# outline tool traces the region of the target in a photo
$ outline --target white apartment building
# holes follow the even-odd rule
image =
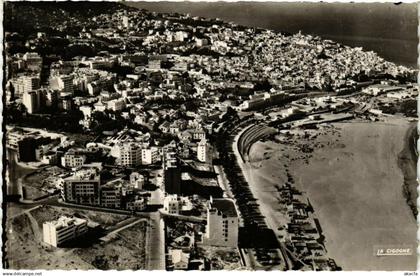
[[[169,214],[179,214],[181,210],[182,211],[188,211],[192,210],[192,204],[188,197],[182,197],[175,194],[170,194],[165,197],[163,203],[163,211]]]
[[[40,81],[39,77],[35,76],[23,76],[21,80],[22,80],[23,85],[23,89],[22,93],[31,91],[36,90],[40,88]]]
[[[156,147],[152,147],[150,148],[143,148],[142,151],[142,164],[144,165],[148,165],[156,163],[160,161],[160,156],[159,149]]]
[[[42,156],[41,161],[44,164],[53,165],[57,164],[59,160],[58,159],[57,153],[53,152],[49,152],[51,153],[47,153]]]
[[[106,109],[106,105],[105,105],[100,101],[94,104],[94,109],[95,111],[104,112]]]
[[[163,210],[167,213],[170,214],[179,214],[180,204],[177,195],[169,195],[164,198]]]
[[[210,163],[211,161],[211,156],[210,147],[209,143],[207,143],[206,139],[202,139],[198,144],[197,149],[197,159],[202,162],[206,163]]]
[[[188,39],[188,33],[183,31],[177,31],[174,36],[174,40],[177,41],[184,41],[187,37]]]
[[[130,174],[130,184],[136,189],[143,189],[144,182],[144,176],[141,174],[137,172],[134,172]]]
[[[100,202],[101,206],[109,208],[120,208],[121,206],[121,190],[120,188],[112,187],[101,187],[100,194],[101,194],[100,198]]]
[[[81,167],[84,163],[85,165],[86,157],[86,156],[77,152],[71,150],[66,153],[65,153],[63,157],[61,157],[61,163],[63,167],[70,168],[74,168]]]
[[[101,180],[100,175],[97,168],[90,168],[88,169],[84,169],[77,171],[71,176],[63,179],[64,185],[63,184],[62,196],[65,201],[78,204],[93,205],[100,205],[100,192],[99,192]]]
[[[23,93],[22,102],[26,109],[29,114],[32,114],[38,111],[39,110],[37,93],[34,91],[31,91]]]
[[[124,99],[115,99],[107,102],[107,108],[112,110],[115,111],[120,111],[125,108],[125,103]]]
[[[238,235],[239,221],[235,206],[233,201],[229,199],[215,199],[211,198],[208,204],[207,211],[207,219],[206,232],[203,238],[203,243],[214,246],[233,247],[238,247]]]
[[[47,95],[48,91],[45,89],[36,89],[38,90],[27,91],[29,92],[24,92],[22,96],[22,102],[23,104],[26,108],[28,113],[32,114],[37,112],[44,108],[46,103]]]
[[[137,200],[131,201],[127,203],[127,209],[133,211],[141,211],[145,209],[146,207],[146,202],[144,198],[138,198]]]
[[[117,160],[117,163],[122,166],[133,167],[141,164],[142,160],[142,147],[135,143],[125,143],[120,145],[119,144],[118,150],[119,152]]]
[[[74,91],[73,80],[73,76],[61,75],[58,80],[59,86],[60,87],[62,92],[72,94],[73,96]]]
[[[25,133],[24,133],[21,131],[17,131],[13,129],[12,131],[8,130],[7,131],[7,136],[6,141],[8,146],[10,146],[15,149],[19,148],[18,147],[18,142],[23,138]]]
[[[201,140],[206,138],[206,132],[201,128],[197,128],[193,130],[193,139],[196,140]]]
[[[44,222],[43,227],[43,241],[55,247],[60,246],[64,242],[74,239],[83,235],[88,231],[87,225],[87,221],[83,219],[77,218],[73,218],[62,216],[57,220],[48,222]]]
[[[129,26],[129,20],[128,16],[123,16],[122,19],[122,24],[124,28],[128,28]]]
[[[56,75],[58,76],[54,76],[50,77],[49,82],[50,88],[54,90],[57,90],[64,94],[69,94],[73,95],[74,91],[73,80],[73,76],[67,75]]]
[[[86,85],[86,88],[89,94],[93,96],[99,93],[100,91],[100,86],[96,83],[98,82],[91,82]]]
[[[195,38],[196,46],[198,47],[202,47],[208,45],[208,41],[207,39],[203,39]]]

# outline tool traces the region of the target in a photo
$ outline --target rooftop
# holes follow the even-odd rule
[[[91,168],[86,168],[75,171],[72,176],[71,176],[66,179],[83,180],[98,180],[99,178],[99,174],[98,172],[99,168],[95,167],[89,167]]]
[[[238,217],[237,212],[233,201],[229,199],[212,199],[210,203],[211,208],[214,208],[221,212],[225,215],[229,217]]]
[[[80,225],[87,222],[87,221],[83,219],[70,217],[62,216],[61,217],[54,221],[45,222],[44,224],[48,225],[52,225],[53,227],[58,228],[67,227],[73,225]]]
[[[184,262],[188,263],[189,255],[188,253],[184,253],[182,250],[178,249],[171,249],[170,252],[172,258],[172,262],[175,264],[180,262]]]

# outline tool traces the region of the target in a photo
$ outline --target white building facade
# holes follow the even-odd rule
[[[160,156],[159,149],[156,147],[152,147],[150,148],[143,148],[142,151],[142,164],[145,165],[149,165],[154,164],[160,161]]]
[[[143,186],[145,182],[144,177],[143,175],[137,172],[134,172],[130,174],[130,185],[131,185],[136,189],[143,189]]]
[[[67,152],[61,159],[61,163],[63,167],[70,168],[75,168],[80,167],[84,164],[86,160],[86,156],[81,154],[79,154],[76,152],[70,151],[72,152]]]
[[[141,164],[142,160],[142,150],[141,146],[135,143],[126,143],[119,145],[119,149],[118,147],[119,152],[117,160],[117,163],[122,166],[131,167],[133,167]]]
[[[192,210],[192,204],[188,197],[182,197],[175,194],[170,194],[165,197],[163,203],[163,210],[165,213],[172,214],[180,214],[180,211],[188,211]]]
[[[43,225],[43,241],[55,247],[61,246],[60,245],[65,242],[74,239],[83,235],[88,231],[87,225],[87,221],[83,219],[77,218],[72,218],[63,216],[59,218],[59,219],[55,221],[45,222]]]
[[[211,163],[211,157],[210,146],[206,139],[202,139],[198,144],[197,149],[197,159],[201,162],[207,163]]]
[[[238,247],[238,237],[239,221],[235,206],[233,201],[229,199],[213,199],[211,198],[208,205],[207,212],[207,219],[206,232],[203,240],[204,244],[215,246],[228,247]]]

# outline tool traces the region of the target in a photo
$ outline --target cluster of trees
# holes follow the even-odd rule
[[[391,114],[401,113],[405,115],[403,116],[410,117],[416,117],[417,115],[417,100],[409,99],[410,100],[405,100],[399,103],[387,106],[383,105],[379,107],[384,113]]]
[[[120,114],[109,111],[105,111],[107,112],[93,112],[92,115],[92,122],[91,129],[92,131],[97,133],[101,133],[104,131],[122,130],[125,126],[125,124],[121,122],[124,122],[125,120],[126,119],[122,118]]]
[[[26,109],[24,105],[20,104],[13,103],[5,108],[5,112],[4,112],[6,124],[12,124],[24,127],[30,127],[50,130],[51,131],[60,131],[74,133],[79,133],[83,132],[82,128],[80,127],[79,122],[83,117],[83,113],[78,110],[74,110],[52,114],[28,114]]]

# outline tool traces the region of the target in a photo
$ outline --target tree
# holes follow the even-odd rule
[[[79,110],[70,110],[72,111],[68,111],[64,116],[64,119],[66,119],[62,122],[64,127],[63,131],[74,133],[78,133],[82,131],[79,123],[84,117],[84,113]]]
[[[109,131],[117,129],[117,130],[121,130],[125,125],[125,124],[120,122],[124,122],[124,119],[119,115],[110,111],[107,111],[107,113],[103,112],[96,112],[92,113],[92,119],[93,121],[92,126],[92,130],[95,132],[100,133],[104,131]],[[114,115],[116,119],[111,118],[112,115]]]
[[[5,113],[5,121],[8,123],[16,123],[22,120],[23,119],[23,115],[27,113],[26,107],[22,104],[13,103],[11,104],[6,106]]]

